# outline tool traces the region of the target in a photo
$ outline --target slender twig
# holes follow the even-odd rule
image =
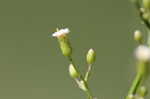
[[[91,73],[92,68],[92,64],[89,64],[88,67],[87,71],[84,78],[85,81],[88,81],[89,78]]]
[[[142,76],[144,76],[140,73],[138,73],[135,78],[131,87],[128,93],[129,95],[132,94],[136,94],[137,90],[140,85],[142,81]]]

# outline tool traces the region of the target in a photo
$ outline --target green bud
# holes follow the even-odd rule
[[[70,64],[69,67],[69,72],[71,77],[75,79],[80,77],[80,76],[76,69],[73,65],[74,64]]]
[[[134,40],[140,43],[142,42],[143,38],[141,31],[137,30],[134,32]]]
[[[150,0],[143,0],[143,4],[144,8],[149,9],[150,9]]]
[[[86,57],[88,65],[89,64],[93,64],[95,62],[96,56],[95,51],[92,49],[91,48],[88,52]]]
[[[68,36],[61,36],[63,37],[59,37],[58,40],[59,41],[61,50],[63,55],[66,56],[71,56],[72,52],[72,49],[69,41],[67,37]]]
[[[149,12],[145,12],[144,14],[143,12],[143,18],[148,21],[150,20],[150,13]]]
[[[147,93],[147,88],[144,86],[143,86],[139,88],[138,93],[141,97],[145,97]]]

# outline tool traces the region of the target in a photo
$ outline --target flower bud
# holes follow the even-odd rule
[[[145,12],[144,14],[143,12],[143,18],[148,21],[150,20],[150,13],[149,12]]]
[[[138,94],[143,97],[145,97],[147,93],[147,88],[144,86],[143,86],[139,88],[139,90]]]
[[[150,0],[143,0],[143,4],[144,8],[149,9],[150,9]]]
[[[137,30],[134,32],[134,40],[140,43],[142,42],[143,38],[141,31]]]
[[[91,48],[88,52],[86,57],[88,65],[89,64],[93,64],[95,62],[96,56],[95,51],[92,49]]]
[[[74,64],[70,64],[69,67],[69,72],[71,77],[75,79],[80,77],[80,76],[76,69],[73,65]]]
[[[52,36],[57,38],[59,42],[62,53],[64,56],[70,56],[72,53],[72,49],[68,38],[67,34],[70,32],[68,28],[64,28],[66,29],[62,29],[58,30],[57,28],[57,32],[53,33]]]

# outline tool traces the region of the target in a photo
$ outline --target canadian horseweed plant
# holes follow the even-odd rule
[[[147,89],[146,85],[144,85],[148,77],[149,68],[150,64],[150,0],[132,0],[136,7],[138,11],[142,23],[143,25],[144,23],[147,34],[147,38],[145,40],[142,33],[140,30],[136,30],[134,33],[134,39],[138,44],[137,48],[135,50],[136,66],[136,75],[131,86],[127,95],[125,98],[126,99],[144,99],[147,93]],[[92,48],[87,52],[86,59],[88,66],[86,73],[85,72],[83,76],[79,69],[74,62],[73,58],[72,57],[72,49],[71,44],[69,40],[68,33],[71,31],[67,28],[63,28],[65,29],[57,29],[57,31],[56,32],[52,34],[52,36],[57,38],[58,41],[63,55],[67,57],[68,61],[70,62],[69,67],[69,73],[72,78],[76,83],[81,90],[87,94],[87,99],[96,99],[98,98],[94,97],[89,87],[89,85],[88,83],[92,68],[96,58],[96,54],[94,50]]]

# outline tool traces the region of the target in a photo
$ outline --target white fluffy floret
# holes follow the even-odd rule
[[[61,29],[58,31],[53,33],[52,36],[55,37],[60,37],[60,36],[68,34],[70,31],[68,28],[63,28],[65,29]]]
[[[141,45],[136,49],[135,54],[136,58],[140,61],[147,61],[145,62],[150,61],[150,48],[148,48],[148,47],[144,45]]]

